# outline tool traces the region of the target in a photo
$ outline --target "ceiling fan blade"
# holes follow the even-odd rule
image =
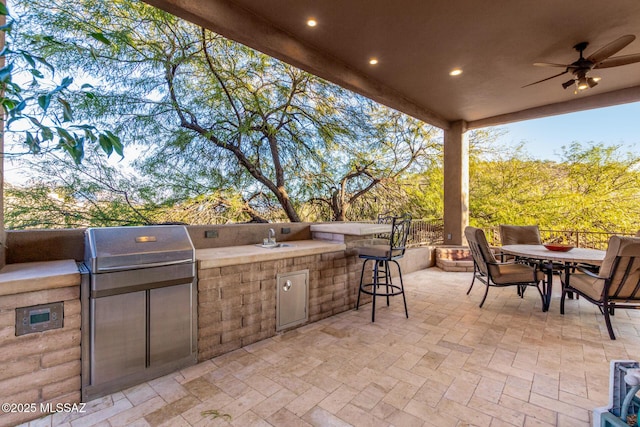
[[[597,64],[607,58],[616,53],[622,49],[635,40],[635,35],[625,35],[610,43],[589,56],[587,60]]]
[[[640,54],[630,54],[632,55],[627,55],[610,58],[604,60],[594,66],[594,68],[607,68],[625,65],[640,62]]]
[[[547,63],[536,63],[532,64],[535,66],[546,67],[558,67],[565,68],[568,66],[565,64]]]
[[[545,81],[550,80],[554,78],[562,75],[567,73],[568,71],[568,69],[567,68],[564,72],[560,73],[544,79],[540,80],[524,86],[521,88],[523,88],[537,84]]]

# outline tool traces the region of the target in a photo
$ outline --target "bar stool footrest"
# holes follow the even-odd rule
[[[381,296],[391,296],[400,295],[404,293],[403,289],[399,285],[380,283],[366,283],[360,285],[360,292],[370,295]],[[392,288],[398,291],[391,290],[391,292],[386,292],[386,290],[380,290],[372,291],[365,289],[373,287],[373,286],[384,287]]]

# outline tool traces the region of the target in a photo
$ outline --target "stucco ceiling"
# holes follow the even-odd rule
[[[463,120],[472,128],[629,102],[640,101],[640,63],[592,71],[590,75],[602,77],[598,86],[574,95],[574,86],[564,90],[560,84],[572,78],[570,73],[530,87],[522,86],[564,71],[557,68],[534,67],[533,62],[571,63],[579,57],[573,46],[581,41],[589,42],[585,57],[623,35],[632,34],[639,38],[613,56],[640,53],[640,0],[617,0],[609,2],[590,0],[490,0],[230,0],[148,0],[149,3],[390,106],[445,129],[453,122]],[[454,78],[447,73],[454,67],[463,68],[463,74]],[[313,29],[305,24],[311,16],[319,22]],[[380,62],[373,67],[367,62],[373,56]]]

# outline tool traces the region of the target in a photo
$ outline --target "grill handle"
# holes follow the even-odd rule
[[[107,272],[125,270],[139,269],[144,268],[148,268],[180,264],[191,263],[195,261],[191,258],[187,259],[159,262],[143,264],[126,265],[122,265],[113,267],[102,267],[98,269],[98,272]]]

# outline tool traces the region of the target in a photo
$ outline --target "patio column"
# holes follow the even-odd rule
[[[463,244],[464,228],[468,225],[469,213],[469,144],[467,134],[467,123],[463,121],[451,122],[450,128],[444,131],[444,244],[459,245]]]

